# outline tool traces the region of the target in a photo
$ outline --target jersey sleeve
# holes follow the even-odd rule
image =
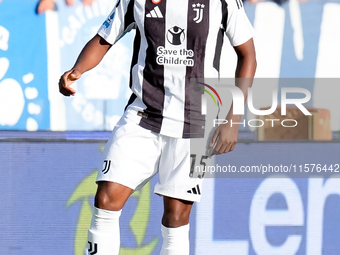
[[[133,12],[133,6],[134,0],[119,0],[107,18],[99,29],[98,34],[110,44],[114,44],[125,34],[135,27],[135,22]]]
[[[226,30],[226,34],[232,46],[237,46],[242,44],[246,42],[255,36],[255,32],[244,10],[242,0],[224,0],[227,2],[228,10],[228,14]]]

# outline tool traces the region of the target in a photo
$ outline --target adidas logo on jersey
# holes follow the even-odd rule
[[[163,18],[163,16],[158,6],[157,6],[152,10],[151,9],[150,13],[146,14],[146,17],[149,18]]]

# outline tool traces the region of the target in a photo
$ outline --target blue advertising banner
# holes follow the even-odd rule
[[[47,254],[51,255],[64,254],[83,255],[87,244],[87,231],[89,227],[92,213],[93,201],[97,186],[95,182],[100,162],[104,144],[103,142],[43,142],[0,142],[0,200],[1,204],[0,213],[0,246],[3,253],[9,255],[30,254],[38,255]],[[153,193],[153,188],[157,180],[157,176],[140,191],[133,194],[126,204],[120,219],[121,231],[121,254],[129,254],[154,255],[159,254],[162,242],[160,226],[163,209],[162,198]],[[191,249],[194,250],[194,236],[195,224],[192,224]],[[52,140],[55,134],[50,133]],[[195,221],[194,215],[191,222]]]
[[[0,129],[32,130],[50,130],[50,104],[48,98],[47,73],[47,53],[45,23],[45,18],[34,13],[36,1],[18,0],[9,0],[0,2]]]
[[[197,205],[196,254],[227,254],[223,251],[228,251],[228,254],[247,255],[287,255],[291,254],[306,255],[339,254],[340,250],[337,243],[340,236],[339,226],[340,203],[340,180],[339,143],[239,143],[233,152],[216,158],[216,165],[235,170],[239,172],[246,168],[255,170],[262,168],[255,178],[247,178],[247,174],[243,174],[244,178],[227,178],[232,175],[226,170],[215,174],[215,178],[205,179],[203,201]],[[272,176],[267,178],[262,178],[264,169],[268,172],[271,168]],[[292,164],[291,173],[286,173],[279,170]],[[297,178],[300,171],[308,174],[308,178]],[[330,178],[316,177],[321,173],[330,173]],[[272,177],[278,172],[282,173],[280,177]]]
[[[190,223],[191,254],[284,255],[294,254],[303,255],[339,255],[338,240],[340,236],[339,228],[340,202],[340,178],[336,178],[335,166],[340,164],[338,154],[340,143],[240,143],[232,153],[218,157],[215,163],[221,166],[255,166],[260,164],[294,164],[298,165],[315,164],[327,165],[327,171],[333,166],[333,178],[228,178],[226,173],[204,180],[202,201],[194,206]],[[90,222],[93,199],[96,189],[95,179],[103,148],[104,142],[68,141],[25,141],[0,142],[0,205],[0,246],[4,254],[15,255],[28,254],[66,254],[83,255],[86,245],[87,231]],[[124,208],[121,218],[121,254],[158,255],[162,242],[160,225],[163,208],[161,198],[153,194],[153,187],[157,181],[157,176],[140,191],[133,194]]]

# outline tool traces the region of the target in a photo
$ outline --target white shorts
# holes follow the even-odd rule
[[[105,147],[104,153],[103,164],[98,172],[97,181],[109,181],[121,184],[135,190],[141,189],[155,174],[159,173],[159,179],[154,189],[155,194],[191,201],[201,201],[202,186],[202,178],[190,178],[190,139],[175,138],[164,136],[146,129],[140,126],[125,112],[125,113],[116,125]]]

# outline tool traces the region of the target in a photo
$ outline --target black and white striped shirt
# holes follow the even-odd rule
[[[220,57],[224,34],[229,38],[232,46],[236,46],[244,43],[253,37],[253,29],[244,11],[242,0],[118,0],[116,5],[97,33],[108,42],[114,44],[126,33],[132,29],[136,29],[130,79],[130,87],[133,93],[129,101],[126,111],[131,111],[131,116],[143,127],[155,132],[171,137],[186,138],[196,136],[190,133],[190,120],[189,113],[190,109],[189,84],[191,78],[213,78],[218,76]]]

